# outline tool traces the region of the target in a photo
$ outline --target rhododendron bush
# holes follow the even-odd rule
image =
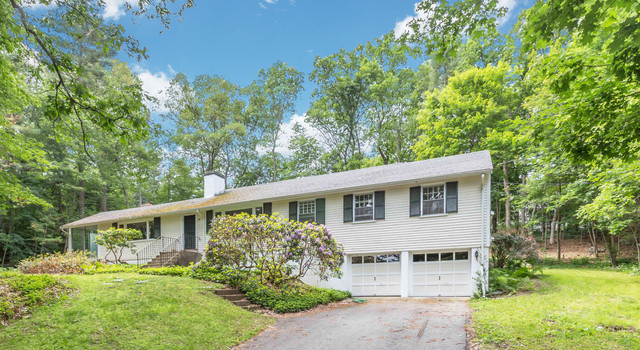
[[[217,268],[230,268],[242,271],[258,273],[260,277],[276,285],[298,280],[310,272],[325,280],[331,277],[342,277],[340,268],[344,261],[343,246],[333,239],[330,232],[325,226],[288,220],[279,215],[249,215],[244,213],[239,215],[219,217],[212,220],[211,237],[205,253],[206,262]]]

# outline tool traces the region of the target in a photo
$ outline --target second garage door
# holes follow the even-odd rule
[[[452,251],[450,252],[437,252],[413,253],[411,256],[411,275],[410,296],[471,296],[471,277],[470,268],[469,251]]]
[[[400,253],[393,253],[395,254],[357,255],[350,256],[351,267],[351,282],[352,294],[355,296],[395,296],[400,295]]]

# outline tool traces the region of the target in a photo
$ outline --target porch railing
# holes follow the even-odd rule
[[[188,249],[202,249],[202,238],[198,236],[185,237],[184,234],[178,237],[170,237],[162,236],[157,238],[149,244],[137,252],[136,253],[137,266],[144,265],[157,258],[163,266],[173,260],[173,258],[182,251]]]

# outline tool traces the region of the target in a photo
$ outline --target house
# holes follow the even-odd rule
[[[203,252],[212,219],[216,216],[239,213],[266,214],[278,213],[293,220],[308,221],[326,225],[337,240],[343,244],[346,255],[343,278],[323,281],[311,276],[304,282],[351,291],[354,296],[469,296],[478,289],[478,281],[486,281],[488,274],[488,256],[490,241],[490,191],[492,163],[488,150],[460,155],[407,163],[394,164],[231,189],[225,189],[225,179],[217,173],[207,173],[204,178],[204,198],[99,213],[62,226],[69,234],[69,249],[87,249],[104,258],[106,251],[94,242],[95,232],[113,227],[129,227],[141,230],[146,238],[135,242],[136,252],[126,251],[124,259],[131,262],[147,262],[175,251]]]

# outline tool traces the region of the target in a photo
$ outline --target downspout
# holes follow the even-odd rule
[[[481,175],[481,181],[482,213],[481,218],[482,216],[481,243],[481,252],[480,257],[481,261],[480,263],[481,267],[482,279],[481,283],[482,287],[482,295],[484,299],[486,296],[486,278],[484,262],[485,258],[484,256],[485,252],[485,238],[486,232],[485,234],[486,227],[485,223],[486,209],[486,199],[484,195],[485,187],[485,175],[483,172]]]

